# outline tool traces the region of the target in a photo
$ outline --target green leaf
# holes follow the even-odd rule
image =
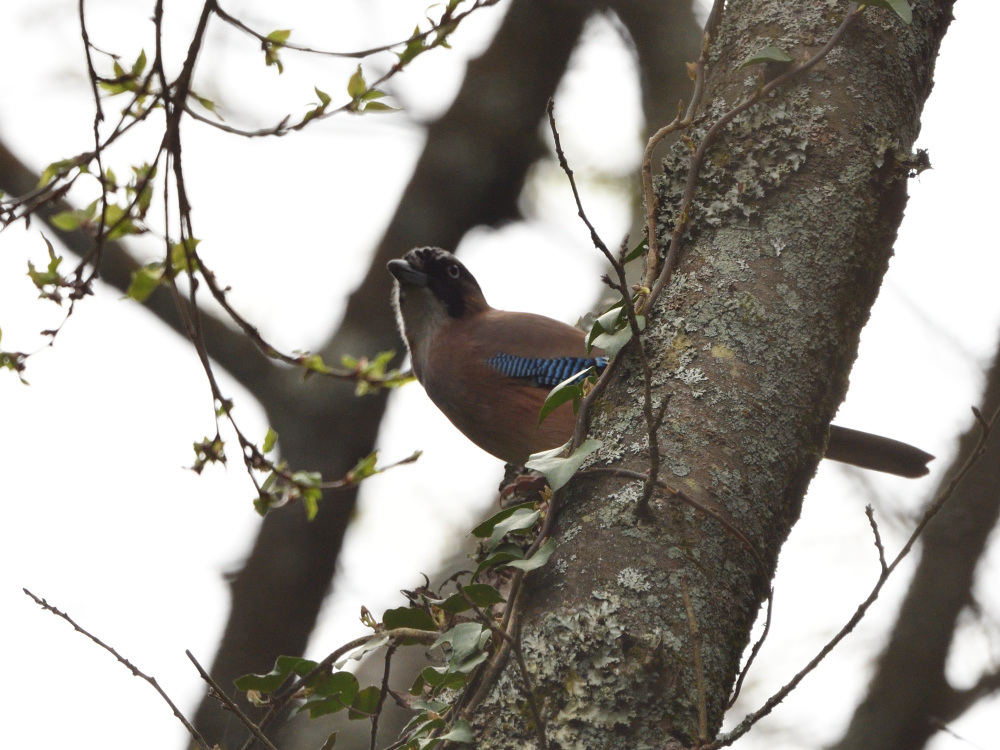
[[[190,271],[198,271],[197,260],[194,253],[201,240],[187,236],[182,242],[173,243],[171,246],[170,257],[172,270],[176,273],[180,273]]]
[[[516,560],[508,563],[504,566],[514,568],[527,572],[544,566],[556,548],[555,541],[551,538],[546,540],[530,558],[526,559]]]
[[[216,108],[216,103],[212,100],[192,92],[192,94],[203,108],[215,115],[220,121],[224,121],[224,119],[218,112]]]
[[[378,101],[370,101],[364,105],[362,112],[393,112],[400,111],[399,108],[393,107]]]
[[[421,32],[418,24],[414,29],[413,33],[408,41],[402,52],[397,53],[399,59],[398,64],[403,67],[410,62],[427,48],[425,39],[420,36]]]
[[[272,693],[280,687],[289,676],[293,673],[301,677],[309,673],[317,666],[316,662],[299,657],[279,656],[272,671],[264,675],[248,674],[237,679],[233,682],[240,691],[256,690],[262,693]]]
[[[581,373],[577,373],[566,379],[550,391],[540,411],[538,425],[555,409],[572,400],[574,413],[576,412],[583,395],[583,388],[579,381]],[[588,377],[592,376],[596,370],[593,366],[584,371]]]
[[[49,218],[49,223],[59,229],[66,231],[73,231],[79,227],[81,218],[78,210],[71,210],[58,213]]]
[[[615,311],[622,315],[616,322],[614,328],[605,328],[602,333],[598,331],[598,327],[604,328],[601,322],[608,314],[603,315],[595,323],[590,335],[588,346],[596,346],[604,350],[608,357],[612,358],[616,356],[632,338],[632,331],[623,310]],[[645,316],[638,315],[636,320],[640,331],[645,329]]]
[[[28,269],[27,274],[35,286],[41,290],[46,286],[53,285],[57,286],[61,283],[62,279],[57,270],[63,258],[55,254],[54,249],[50,241],[43,236],[43,239],[46,243],[49,261],[44,271],[38,271],[31,261],[27,261]]]
[[[752,54],[738,66],[738,70],[755,64],[766,63],[788,63],[792,62],[792,58],[782,50],[775,46],[769,45]]]
[[[477,578],[479,574],[488,569],[502,565],[512,561],[523,559],[523,551],[515,545],[511,544],[503,544],[481,561],[473,575],[473,579]]]
[[[357,483],[377,473],[376,467],[378,451],[376,450],[359,460],[351,470],[349,470],[345,476],[346,481],[352,484]]]
[[[65,175],[73,168],[78,166],[76,159],[64,159],[52,163],[46,166],[41,175],[37,188],[43,187],[57,177]]]
[[[400,607],[386,610],[382,618],[383,625],[388,630],[393,630],[399,628],[410,628],[427,631],[437,631],[437,626],[432,617],[424,610],[413,607]]]
[[[885,8],[894,12],[908,25],[912,23],[912,11],[908,0],[871,0],[860,7],[863,8],[868,5]]]
[[[273,428],[269,427],[263,442],[262,451],[264,454],[271,452],[274,448],[278,437],[278,433]]]
[[[359,661],[367,654],[377,650],[388,643],[391,638],[387,635],[375,635],[358,649],[334,664],[335,667],[339,669],[350,660]]]
[[[439,739],[457,743],[472,744],[475,740],[474,734],[471,726],[468,721],[460,718],[455,721],[451,729],[443,735],[441,735]]]
[[[310,694],[304,704],[296,712],[308,712],[311,718],[334,713],[349,707],[355,699],[359,691],[359,685],[355,676],[349,672],[339,671],[321,678],[310,688]]]
[[[355,72],[350,78],[347,87],[347,92],[352,99],[360,99],[367,90],[367,85],[364,77],[362,73],[361,65],[359,64]]]
[[[523,503],[506,508],[498,512],[488,519],[476,526],[471,533],[478,538],[486,538],[491,536],[496,525],[513,514],[515,512],[522,509],[533,509],[534,503]]]
[[[131,69],[132,76],[139,77],[145,69],[147,61],[146,55],[143,48]]]
[[[28,383],[21,374],[25,368],[24,361],[28,356],[21,352],[10,352],[0,351],[0,368],[7,369],[17,374],[21,383],[28,386]],[[2,330],[0,330],[0,339],[2,339]]]
[[[592,438],[588,438],[568,457],[561,456],[568,444],[551,450],[533,454],[525,466],[540,472],[545,475],[552,490],[556,491],[566,484],[584,462],[588,455],[602,446],[602,442]]]
[[[279,46],[284,44],[289,38],[291,33],[291,29],[286,29],[282,30],[275,30],[268,34],[266,38],[269,42]]]
[[[496,525],[487,544],[487,548],[492,551],[503,539],[508,534],[519,531],[529,532],[534,526],[541,514],[540,510],[521,509],[516,512]]]
[[[479,607],[484,608],[506,601],[495,587],[487,584],[473,583],[461,587],[461,592],[433,603],[444,611],[451,614],[458,613],[471,609],[470,601]]]
[[[304,369],[304,377],[306,377],[312,372],[316,372],[324,374],[332,372],[331,368],[327,366],[320,355],[306,353],[298,358],[298,362]]]
[[[331,101],[331,97],[325,92],[321,90],[314,86],[314,90],[318,97],[323,108],[325,108]]]
[[[432,688],[433,694],[437,694],[444,690],[461,688],[467,680],[465,674],[442,671],[433,667],[425,667],[415,681],[410,691],[414,695],[420,694],[425,684]],[[442,726],[445,721],[441,720]]]
[[[371,686],[359,692],[356,696],[352,704],[348,713],[348,718],[354,720],[370,718],[375,714],[380,696],[381,692],[380,688],[375,686]]]
[[[623,310],[623,301],[620,300],[604,312],[594,321],[588,334],[586,346],[589,353],[594,344],[594,340],[599,336],[605,333],[611,333],[619,329],[621,326]]]
[[[345,695],[348,704],[352,701],[359,690],[359,684],[354,674],[346,671],[338,671],[329,675],[323,676],[310,687],[314,694],[324,696],[331,696],[337,694]]]
[[[636,259],[645,254],[648,249],[648,238],[643,238],[643,240],[624,257],[624,262],[628,263]]]
[[[431,649],[436,648],[446,643],[451,645],[448,670],[457,671],[467,672],[472,670],[468,662],[478,660],[480,654],[485,655],[484,649],[490,638],[491,633],[489,629],[476,622],[467,622],[458,624],[443,634],[432,644]]]
[[[126,293],[127,296],[139,302],[145,302],[152,293],[162,281],[165,269],[163,263],[157,262],[147,265],[133,272],[131,282]]]

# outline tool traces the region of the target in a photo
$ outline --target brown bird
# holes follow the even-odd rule
[[[393,301],[400,330],[410,351],[413,370],[430,398],[455,426],[478,446],[508,463],[523,465],[531,454],[563,445],[573,433],[576,417],[569,403],[557,407],[539,426],[538,415],[551,387],[593,366],[598,372],[607,365],[607,358],[596,348],[592,356],[585,355],[585,334],[576,328],[538,314],[497,310],[488,305],[477,281],[461,262],[451,254],[434,246],[412,249],[400,260],[389,261],[388,269],[395,278]],[[831,424],[825,457],[868,469],[914,478],[928,474],[927,462],[934,456],[903,442]]]

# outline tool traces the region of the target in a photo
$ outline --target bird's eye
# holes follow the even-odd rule
[[[450,277],[454,279],[458,279],[460,275],[460,268],[456,265],[448,265],[447,272]]]

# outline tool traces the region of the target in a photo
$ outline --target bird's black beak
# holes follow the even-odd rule
[[[413,267],[408,261],[400,259],[390,260],[387,266],[388,271],[402,284],[418,287],[427,287],[427,274]]]

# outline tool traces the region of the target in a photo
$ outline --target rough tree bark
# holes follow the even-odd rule
[[[881,8],[869,8],[832,53],[812,71],[735,119],[709,153],[701,171],[690,231],[674,279],[652,312],[644,344],[655,371],[654,400],[671,399],[659,439],[664,466],[661,476],[699,503],[726,516],[764,557],[766,572],[733,533],[678,499],[658,498],[650,520],[637,523],[632,512],[641,486],[604,475],[583,476],[570,486],[556,532],[557,553],[530,585],[523,611],[522,645],[536,694],[544,700],[547,741],[560,748],[661,747],[669,735],[686,744],[699,736],[699,707],[705,708],[707,737],[715,735],[781,544],[798,516],[801,498],[820,458],[828,423],[844,395],[858,340],[888,264],[906,198],[906,170],[894,158],[911,154],[938,47],[951,17],[949,2],[916,2],[911,26]],[[728,5],[706,84],[709,121],[756,90],[756,71],[738,69],[740,62],[766,45],[777,45],[799,60],[812,54],[829,38],[847,8],[742,0]],[[648,466],[640,371],[633,352],[592,414],[590,432],[605,441],[593,464],[642,471]],[[525,717],[522,682],[510,663],[475,716],[480,748],[538,747],[538,732]],[[661,189],[661,233],[668,236],[689,153],[682,145],[671,154]],[[687,616],[683,593],[689,593],[693,618]]]

